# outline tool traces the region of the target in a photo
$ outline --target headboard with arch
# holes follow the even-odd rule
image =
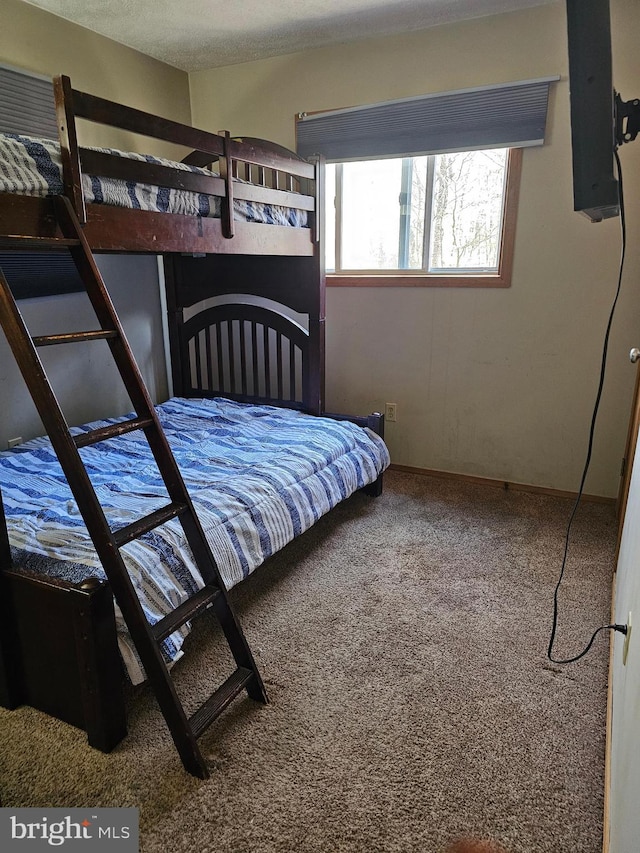
[[[257,258],[249,256],[172,256],[165,258],[165,273],[172,371],[173,392],[176,396],[195,397],[222,396],[241,401],[285,406],[317,414],[324,410],[324,277],[316,258]]]

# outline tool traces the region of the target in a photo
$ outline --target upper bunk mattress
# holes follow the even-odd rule
[[[174,398],[156,408],[226,587],[231,588],[337,504],[378,477],[390,462],[385,442],[372,432],[350,423],[302,414],[289,409],[242,404],[223,399],[201,400]],[[89,574],[100,577],[105,575],[49,440],[41,437],[0,454],[0,483],[15,566],[79,583]],[[79,450],[112,529],[118,529],[166,504],[169,498],[143,434],[135,432]],[[153,624],[203,586],[179,521],[175,519],[123,547],[121,552],[149,623]],[[116,606],[119,645],[132,682],[139,683],[144,677],[119,611]],[[182,628],[164,642],[169,659],[177,659],[187,628]],[[118,418],[73,429],[77,433],[125,419]]]
[[[0,134],[0,192],[42,197],[64,194],[60,148],[57,141],[14,134]],[[221,203],[220,197],[205,194],[82,174],[83,194],[86,202],[155,212],[219,218]],[[305,228],[308,223],[307,211],[298,209],[234,199],[234,220]],[[127,158],[211,176],[216,174],[205,169],[151,156],[104,148],[94,148],[94,150]]]

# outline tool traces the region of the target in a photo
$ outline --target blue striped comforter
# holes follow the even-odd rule
[[[240,404],[225,400],[189,400],[175,398],[156,408],[227,588],[231,588],[343,499],[376,479],[389,463],[388,451],[380,437],[353,424],[308,416],[288,409]],[[0,480],[14,560],[18,566],[77,582],[88,574],[105,576],[49,440],[41,437],[0,455]],[[116,529],[168,503],[168,496],[142,433],[131,433],[80,451],[109,523]],[[121,549],[149,622],[154,623],[203,585],[178,521],[173,520]],[[117,607],[120,649],[133,683],[145,678]],[[178,658],[187,627],[169,637],[164,647],[170,660]],[[78,432],[123,419],[96,422],[73,430]]]
[[[63,194],[62,167],[59,144],[55,141],[14,134],[0,134],[0,192],[42,197]],[[87,203],[109,205],[157,212],[216,218],[220,218],[220,198],[199,193],[82,174],[83,194]],[[234,220],[301,227],[307,226],[307,212],[302,210],[234,199]],[[147,155],[124,152],[113,149],[98,148],[93,150],[211,176],[212,171]]]

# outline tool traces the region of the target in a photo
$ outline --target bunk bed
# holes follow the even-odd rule
[[[53,81],[60,137],[57,143],[10,134],[0,139],[0,249],[61,248],[71,242],[61,222],[70,217],[82,227],[83,239],[93,252],[151,253],[163,256],[173,398],[157,409],[165,431],[199,501],[216,561],[227,590],[262,563],[268,556],[357,489],[380,495],[388,454],[382,440],[382,415],[348,418],[324,412],[324,279],[321,244],[322,169],[273,143],[201,131],[75,90],[66,76]],[[37,439],[0,456],[0,486],[4,483],[0,504],[0,704],[10,708],[25,702],[87,730],[90,744],[109,752],[126,733],[123,696],[123,633],[108,581],[76,521],[59,533],[56,500],[73,506],[47,439]],[[72,429],[78,447],[84,432],[114,435],[100,469],[107,491],[124,493],[124,506],[113,503],[113,513],[126,515],[131,504],[155,495],[156,484],[143,477],[139,497],[130,499],[126,476],[117,484],[115,457],[121,452],[125,467],[147,470],[137,434],[117,435],[121,417]],[[180,162],[106,148],[81,148],[76,125],[79,118],[186,147],[189,152]],[[145,555],[132,571],[143,577],[152,537],[157,540],[156,563],[174,563],[186,550],[170,521],[144,539]],[[149,584],[152,591],[164,587],[164,614],[201,585],[195,570],[181,563],[177,588],[165,580]],[[261,507],[252,496],[274,493],[281,514],[270,530]],[[185,629],[165,637],[163,654],[177,660]],[[283,444],[291,457],[275,472],[262,464],[276,457]],[[142,677],[134,649],[125,661],[133,682]],[[35,484],[39,476],[55,482],[54,497]],[[149,620],[162,618],[152,593],[149,605]],[[63,540],[58,550],[42,545],[45,528],[51,540]],[[47,508],[35,523],[37,503],[43,499]],[[236,542],[239,529],[246,535],[241,548]],[[248,484],[240,494],[239,470]],[[20,496],[21,476],[29,483]],[[165,556],[171,539],[175,550]]]

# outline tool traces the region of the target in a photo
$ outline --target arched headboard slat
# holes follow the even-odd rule
[[[222,305],[205,308],[182,325],[181,346],[186,366],[186,387],[181,392],[187,396],[227,396],[238,400],[249,399],[298,408],[305,408],[304,396],[309,366],[309,334],[303,327],[287,316],[259,305],[247,304]]]

